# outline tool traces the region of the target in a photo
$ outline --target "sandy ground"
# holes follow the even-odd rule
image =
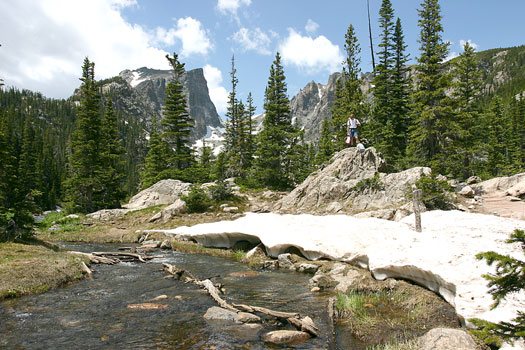
[[[511,197],[505,195],[505,192],[501,191],[496,192],[481,196],[482,200],[481,205],[476,209],[472,211],[475,212],[509,218],[517,219],[521,220],[525,220],[525,201],[511,201]]]

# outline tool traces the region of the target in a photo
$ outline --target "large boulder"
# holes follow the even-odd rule
[[[154,222],[160,219],[164,222],[166,222],[172,219],[176,216],[185,213],[186,211],[187,205],[186,207],[186,202],[181,199],[177,199],[174,203],[163,209],[159,212],[149,219],[149,222]]]
[[[131,198],[128,204],[122,207],[129,209],[141,209],[156,205],[173,203],[179,199],[181,195],[187,195],[192,184],[183,182],[178,180],[168,179],[160,181],[148,188],[140,192]]]
[[[477,194],[481,194],[483,195],[488,194],[499,191],[506,191],[515,186],[522,183],[525,183],[525,173],[522,173],[507,177],[501,177],[495,178],[485,181],[479,183],[473,184],[471,186]]]
[[[104,221],[107,221],[112,220],[125,214],[131,210],[125,209],[104,209],[88,214],[85,216],[96,220]]]
[[[371,147],[362,152],[358,152],[356,148],[347,148],[337,153],[326,167],[310,175],[305,181],[277,203],[275,209],[295,213],[346,213],[350,214],[389,209],[388,215],[380,213],[382,217],[394,218],[396,210],[410,201],[406,196],[411,187],[423,174],[427,175],[431,172],[430,168],[418,167],[406,170],[398,173],[386,174],[386,165],[381,155],[375,148]]]
[[[474,350],[478,349],[477,344],[469,334],[463,330],[458,329],[436,328],[426,333],[425,335],[418,339],[419,347],[420,350],[432,350],[436,349],[445,350]]]

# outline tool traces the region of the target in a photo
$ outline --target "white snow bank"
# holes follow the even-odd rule
[[[487,282],[481,275],[494,272],[494,268],[475,258],[477,253],[491,250],[525,260],[519,244],[508,245],[504,242],[515,229],[525,229],[525,221],[457,211],[431,211],[422,214],[423,233],[413,231],[413,215],[399,222],[370,218],[357,218],[345,215],[334,215],[330,216],[261,214],[249,213],[238,220],[204,224],[163,231],[167,233],[190,237],[207,246],[231,247],[236,241],[243,240],[256,241],[255,235],[265,245],[269,254],[274,257],[295,245],[309,260],[322,257],[354,263],[369,269],[377,279],[392,277],[412,280],[440,294],[466,319],[476,317],[494,322],[507,321],[516,316],[516,310],[523,310],[525,305],[525,293],[512,294],[494,310],[489,309],[493,301],[487,287]]]

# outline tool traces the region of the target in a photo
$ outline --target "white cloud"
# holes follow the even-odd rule
[[[78,85],[83,60],[87,55],[95,64],[95,72],[98,79],[114,76],[126,68],[132,69],[144,66],[160,69],[170,69],[165,57],[167,53],[156,45],[160,43],[172,45],[178,40],[182,44],[181,57],[196,54],[207,54],[213,47],[199,21],[189,17],[178,19],[173,28],[168,29],[159,28],[153,32],[138,25],[127,22],[121,15],[121,10],[130,6],[138,6],[137,0],[98,0],[82,1],[60,0],[1,0],[0,5],[0,33],[2,33],[0,52],[0,77],[4,79],[7,85],[39,91],[50,97],[62,98],[70,96]]]
[[[210,97],[220,115],[225,113],[227,109],[228,95],[228,91],[221,85],[223,81],[222,72],[217,68],[208,64],[203,68],[205,78],[207,82],[209,91]]]
[[[478,49],[478,44],[477,44],[473,42],[469,39],[470,40],[460,40],[460,42],[459,42],[462,49],[463,49],[466,43],[468,42],[470,46],[476,50]]]
[[[177,19],[177,25],[173,35],[182,41],[182,47],[181,56],[187,57],[193,54],[207,54],[213,47],[206,33],[202,28],[200,22],[190,17]]]
[[[308,19],[307,23],[305,27],[305,30],[309,33],[314,33],[319,28],[319,24],[318,24],[311,19]]]
[[[83,59],[87,56],[96,63],[95,70],[98,79],[116,75],[123,69],[145,66],[167,69],[169,66],[165,58],[166,52],[152,46],[150,36],[142,27],[128,23],[122,18],[120,11],[123,7],[136,5],[136,1],[124,0],[94,0],[88,1],[52,0],[5,0],[0,2],[0,32],[2,33],[0,53],[0,75],[8,85],[39,91],[50,97],[68,97],[79,84]]]
[[[225,14],[229,14],[239,23],[241,22],[240,21],[237,13],[239,8],[244,5],[247,6],[251,5],[251,0],[218,0],[217,7],[221,13]]]
[[[321,35],[314,39],[310,36],[303,36],[292,29],[289,29],[289,35],[279,47],[279,50],[282,56],[284,65],[293,65],[310,73],[317,73],[321,71],[327,71],[331,73],[340,70],[340,65],[343,60],[343,56],[338,45],[334,45],[326,37]]]
[[[243,27],[237,32],[233,36],[233,40],[241,46],[244,51],[255,51],[261,54],[267,55],[272,54],[268,47],[271,43],[270,37],[259,28],[252,30]]]
[[[182,57],[187,57],[196,54],[206,55],[214,48],[206,32],[202,27],[199,21],[190,17],[177,19],[175,27],[168,30],[162,27],[157,27],[154,34],[155,42],[170,46],[175,44],[177,39],[181,41],[182,45],[182,49],[180,53]]]

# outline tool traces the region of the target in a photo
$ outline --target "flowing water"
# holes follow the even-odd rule
[[[164,256],[146,264],[122,263],[115,265],[92,265],[95,271],[93,280],[88,279],[39,295],[30,295],[0,303],[0,349],[278,349],[287,348],[262,342],[261,337],[266,331],[288,328],[282,325],[268,324],[262,332],[251,331],[237,325],[207,322],[203,317],[209,307],[216,306],[214,301],[196,286],[171,279],[165,279],[166,273],[161,270],[163,261],[193,272],[200,279],[219,275],[213,282],[221,282],[226,288],[225,299],[230,302],[263,306],[275,310],[295,312],[310,316],[320,329],[321,336],[298,345],[293,345],[293,349],[348,349],[347,345],[341,347],[334,344],[325,308],[326,296],[310,293],[307,287],[309,275],[292,272],[261,271],[252,275],[234,278],[236,272],[250,271],[248,267],[228,259],[168,251],[159,253]],[[67,245],[69,249],[88,252],[95,251],[117,251],[117,245],[90,245]],[[163,304],[166,308],[154,310],[129,309],[128,305],[146,302]],[[168,295],[167,299],[156,301],[150,300],[160,295]]]

